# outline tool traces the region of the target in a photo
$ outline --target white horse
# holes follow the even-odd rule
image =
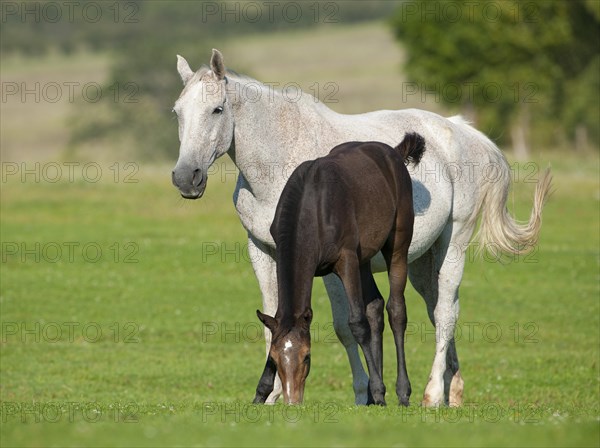
[[[213,49],[210,65],[194,72],[184,58],[178,56],[177,68],[185,87],[173,107],[178,117],[180,143],[179,158],[172,174],[173,182],[185,199],[201,198],[206,186],[208,169],[217,158],[228,153],[240,171],[233,199],[242,224],[249,234],[248,249],[263,298],[263,311],[273,317],[277,304],[277,287],[274,243],[269,231],[280,194],[291,172],[301,162],[325,155],[336,145],[349,141],[380,141],[395,147],[407,132],[416,132],[425,137],[427,150],[418,168],[412,170],[415,217],[414,233],[409,252],[409,279],[425,301],[430,319],[436,329],[436,350],[430,376],[424,392],[422,404],[426,406],[459,406],[462,402],[464,382],[459,371],[459,364],[453,334],[459,311],[458,291],[463,273],[465,253],[479,216],[482,222],[476,237],[480,247],[490,247],[511,253],[520,253],[536,244],[541,224],[541,212],[550,187],[551,174],[547,170],[536,187],[533,209],[528,223],[518,224],[507,211],[506,204],[511,177],[508,164],[499,149],[485,136],[458,117],[447,118],[421,110],[378,111],[355,115],[345,115],[334,112],[310,95],[299,91],[294,95],[277,92],[255,80],[226,71],[221,53]],[[359,357],[357,346],[348,325],[348,310],[343,286],[335,275],[328,275],[324,281],[331,302],[335,332],[347,351],[352,373],[356,404],[366,404],[368,379]],[[380,253],[372,262],[374,272],[385,271],[385,264]],[[278,379],[267,402],[273,403],[281,393],[281,384]],[[270,333],[266,331],[267,354],[270,346]]]

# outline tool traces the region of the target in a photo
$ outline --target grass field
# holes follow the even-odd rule
[[[69,165],[54,152],[64,137],[56,134],[40,159],[53,161],[35,166],[30,151],[43,144],[45,135],[31,133],[24,142],[27,164],[3,161],[1,190],[0,375],[1,446],[13,446],[415,446],[599,446],[599,254],[599,159],[597,154],[574,156],[568,151],[534,154],[533,165],[515,165],[515,183],[509,205],[520,219],[527,219],[538,171],[552,163],[556,190],[546,207],[539,251],[508,263],[473,259],[468,262],[462,286],[458,348],[465,385],[465,407],[457,409],[424,410],[419,405],[434,354],[434,338],[421,298],[408,287],[407,363],[413,390],[412,407],[405,409],[394,405],[395,359],[391,329],[385,328],[385,382],[388,388],[388,408],[355,407],[346,353],[333,335],[330,307],[321,282],[315,281],[312,366],[305,393],[306,405],[299,407],[249,405],[264,363],[264,344],[255,311],[261,305],[260,294],[245,248],[245,236],[231,203],[236,171],[228,161],[218,162],[201,201],[182,201],[170,181],[171,164],[149,166],[111,162]],[[40,117],[50,109],[63,117],[68,104],[36,105]],[[273,81],[286,78],[286,73],[275,74],[265,61],[264,71],[252,74]],[[1,144],[17,150],[18,129],[12,129]],[[19,104],[3,103],[3,123],[7,112],[19,114]],[[383,293],[387,290],[384,276],[377,277]],[[16,64],[2,72],[16,73]],[[82,70],[82,79],[93,74]],[[301,75],[310,80],[310,70]]]
[[[245,251],[244,235],[230,202],[234,176],[221,183],[219,172],[210,179],[206,197],[198,202],[183,202],[169,182],[169,167],[120,168],[120,180],[115,182],[116,167],[100,166],[103,176],[94,184],[75,171],[73,183],[64,175],[58,182],[34,181],[32,174],[24,184],[16,174],[2,184],[2,368],[2,446],[79,445],[282,445],[411,445],[478,446],[483,445],[596,446],[598,441],[598,159],[563,161],[555,158],[556,192],[546,209],[539,252],[509,264],[475,261],[468,263],[461,292],[461,338],[458,344],[466,386],[464,410],[424,411],[417,405],[428,375],[433,353],[433,339],[421,299],[409,289],[408,365],[413,387],[413,406],[406,410],[393,405],[393,338],[386,328],[385,350],[388,409],[354,408],[350,373],[342,347],[333,338],[330,309],[320,281],[315,284],[313,368],[306,387],[306,406],[292,412],[284,407],[248,407],[263,363],[264,348],[254,310],[260,305],[260,295]],[[533,185],[520,182],[515,185],[514,202],[519,217],[526,217]],[[125,171],[138,183],[124,182]]]

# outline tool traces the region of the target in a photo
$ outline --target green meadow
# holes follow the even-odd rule
[[[230,165],[222,164],[210,179],[204,199],[185,203],[170,184],[169,166],[142,167],[126,180],[115,181],[115,170],[101,164],[102,176],[95,184],[77,174],[72,183],[66,176],[54,183],[11,175],[2,186],[2,389],[2,446],[91,445],[149,446],[164,443],[176,445],[410,445],[479,446],[484,445],[595,446],[598,439],[598,208],[597,159],[566,161],[555,155],[555,193],[547,204],[539,250],[530,255],[499,263],[492,257],[469,261],[461,290],[461,311],[458,346],[465,386],[465,408],[428,411],[418,405],[431,365],[435,340],[421,298],[409,287],[408,304],[407,362],[413,387],[413,403],[408,410],[395,406],[393,337],[386,327],[385,356],[388,408],[353,407],[351,377],[344,350],[334,337],[328,300],[319,279],[314,287],[313,366],[306,388],[306,406],[295,409],[249,405],[264,362],[264,344],[255,311],[262,301],[246,251],[245,237],[230,200],[234,184]],[[534,185],[516,182],[513,199],[518,217],[526,218]],[[385,276],[378,275],[378,283],[386,290]]]
[[[247,252],[245,235],[230,199],[235,185],[235,168],[226,157],[216,162],[202,200],[183,201],[169,179],[173,161],[149,165],[108,157],[76,162],[55,155],[36,166],[30,153],[41,144],[22,125],[3,138],[13,160],[18,160],[18,132],[26,133],[24,162],[3,160],[1,192],[0,387],[1,446],[417,446],[599,446],[599,200],[599,154],[576,154],[569,148],[534,152],[531,163],[512,162],[514,182],[508,206],[521,221],[528,218],[536,179],[547,165],[552,165],[555,191],[547,205],[538,249],[529,255],[504,259],[469,257],[461,289],[461,313],[456,338],[465,390],[465,405],[459,409],[423,409],[419,405],[434,355],[434,336],[422,299],[408,286],[407,364],[413,392],[410,408],[398,408],[394,392],[395,353],[390,327],[385,326],[384,357],[388,407],[355,407],[350,370],[344,349],[334,336],[330,306],[321,280],[314,281],[312,366],[302,407],[250,405],[264,362],[265,346],[255,310],[261,306],[261,297]],[[3,115],[17,125],[18,103],[3,103]],[[50,152],[64,144],[65,136],[51,134],[47,146]],[[264,79],[274,80],[297,75],[293,69]],[[376,276],[382,292],[388,291],[384,274]],[[16,62],[2,73],[18,77]],[[332,67],[322,77],[335,76],[344,68]],[[62,118],[68,104],[53,105]]]

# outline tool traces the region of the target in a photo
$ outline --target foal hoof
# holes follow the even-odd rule
[[[409,407],[409,396],[400,396],[399,399],[399,405],[402,406]]]
[[[381,406],[387,406],[385,399],[375,399],[373,403],[370,405]]]
[[[367,393],[367,400],[366,404],[367,406],[375,404],[375,401],[371,392],[370,386],[369,388],[368,386]]]

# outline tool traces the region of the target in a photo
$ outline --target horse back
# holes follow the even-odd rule
[[[321,244],[333,247],[345,247],[351,251],[360,246],[363,260],[369,259],[376,254],[389,236],[392,229],[403,225],[411,228],[414,219],[412,205],[412,184],[401,153],[388,145],[378,142],[349,142],[336,147],[325,157],[315,160],[307,174],[312,181],[311,202],[319,205],[315,208],[322,213],[316,218],[319,225]]]

